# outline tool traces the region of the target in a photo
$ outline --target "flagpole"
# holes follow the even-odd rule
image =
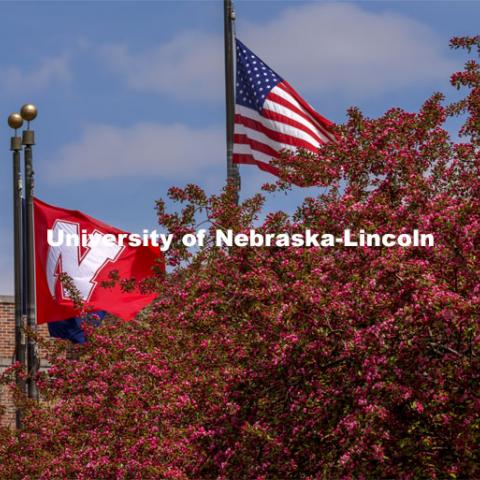
[[[22,142],[25,147],[24,152],[25,178],[26,227],[27,263],[27,324],[31,333],[36,333],[36,310],[35,287],[35,267],[34,234],[34,213],[33,194],[34,186],[33,155],[32,148],[35,143],[34,131],[30,129],[30,122],[36,118],[37,114],[37,110],[35,106],[30,104],[26,104],[21,109],[21,116],[27,123],[27,129],[23,131]],[[37,372],[39,367],[37,355],[37,348],[36,341],[31,335],[28,337],[27,348],[28,381],[27,385],[28,397],[34,399],[38,399],[38,393],[35,379],[34,377]]]
[[[225,53],[225,82],[226,104],[226,133],[227,155],[227,181],[233,181],[236,188],[236,202],[238,205],[240,186],[240,176],[238,166],[233,163],[233,148],[234,126],[235,104],[234,51],[234,28],[235,14],[233,9],[232,0],[224,0],[224,31]]]
[[[20,152],[22,149],[22,141],[21,137],[17,135],[17,130],[23,126],[23,119],[19,113],[13,113],[8,118],[8,124],[14,131],[14,136],[11,137],[11,146],[13,165],[13,210],[14,266],[14,287],[15,309],[15,360],[20,364],[23,371],[25,367],[25,338],[23,328],[24,324],[23,311],[23,243],[22,212],[22,180],[20,164]],[[16,410],[16,428],[20,429],[22,425],[21,412],[18,407]],[[25,390],[25,383],[21,376],[17,374],[17,385],[23,393]]]

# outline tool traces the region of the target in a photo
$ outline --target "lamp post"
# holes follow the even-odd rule
[[[23,131],[22,138],[22,143],[24,147],[25,196],[25,213],[26,217],[25,228],[26,248],[27,246],[26,259],[26,267],[27,313],[27,324],[31,333],[36,333],[36,310],[35,287],[34,214],[33,192],[34,188],[33,155],[32,148],[35,143],[34,131],[30,129],[30,122],[36,118],[37,114],[37,108],[31,104],[27,104],[21,107],[20,113],[23,120],[27,122],[27,129]],[[39,367],[37,355],[37,348],[35,339],[29,334],[27,345],[27,354],[28,376],[27,390],[29,398],[38,399],[38,391],[36,386],[35,377]]]
[[[22,149],[22,141],[21,137],[17,135],[17,130],[23,126],[23,119],[21,115],[17,113],[12,113],[8,118],[8,125],[14,130],[14,134],[11,138],[11,143],[10,150],[12,151],[13,163],[13,220],[14,242],[14,287],[15,309],[15,360],[20,363],[23,369],[25,368],[25,358],[26,350],[24,330],[23,302],[24,297],[23,278],[23,255],[22,200],[22,180],[20,164],[20,152]],[[21,412],[17,407],[16,414],[16,426],[18,430],[22,425]],[[21,377],[21,375],[17,375],[17,385],[24,393],[25,389],[25,383]]]

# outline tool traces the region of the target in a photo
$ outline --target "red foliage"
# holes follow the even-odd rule
[[[180,213],[165,214],[163,202],[158,202],[159,222],[178,235],[195,230],[199,216],[207,216],[211,230],[223,227],[245,232],[255,224],[259,232],[303,232],[306,228],[340,235],[344,228],[382,233],[419,231],[435,234],[434,248],[218,248],[210,241],[192,257],[179,241],[168,254],[171,265],[180,265],[163,283],[155,306],[140,318],[128,324],[106,326],[92,332],[77,361],[57,361],[40,383],[45,402],[26,406],[25,429],[18,433],[3,431],[0,446],[0,478],[192,478],[196,479],[337,478],[480,478],[480,356],[480,138],[480,77],[477,64],[471,63],[451,81],[471,89],[465,101],[444,109],[439,94],[428,100],[417,114],[394,108],[378,119],[367,119],[353,108],[345,125],[338,127],[338,143],[324,146],[317,156],[295,156],[278,162],[287,180],[329,187],[317,198],[306,198],[293,219],[278,211],[257,225],[263,197],[258,196],[235,208],[231,189],[208,199],[198,186],[170,190],[171,197],[185,205]],[[465,143],[453,143],[442,126],[448,114],[469,113],[464,127]],[[453,46],[479,45],[478,39],[454,39]],[[288,188],[288,182],[280,182],[269,189]]]

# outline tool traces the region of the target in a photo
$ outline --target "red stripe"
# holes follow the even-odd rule
[[[306,110],[311,117],[317,122],[321,131],[329,138],[333,141],[335,140],[335,136],[331,130],[334,125],[334,123],[329,120],[321,115],[309,105],[287,81],[283,81],[276,86],[280,88],[289,94],[300,104],[302,108]]]
[[[252,155],[248,154],[233,154],[232,161],[236,164],[245,164],[256,165],[262,170],[272,174],[276,176],[280,176],[280,171],[276,168],[262,161],[256,160]]]
[[[268,96],[267,99],[272,101],[283,106],[288,109],[294,112],[303,118],[313,126],[321,131],[325,136],[329,136],[328,132],[326,132],[324,127],[311,117],[309,114],[292,104],[282,97],[276,94],[272,91]]]
[[[326,142],[318,136],[318,134],[307,127],[303,124],[294,120],[291,118],[279,113],[275,112],[271,110],[265,110],[265,108],[262,112],[262,116],[269,119],[282,123],[283,123],[298,129],[313,137],[317,141],[322,145]]]
[[[303,109],[299,108],[291,103],[289,101],[278,95],[272,90],[267,98],[278,103],[302,116],[307,121],[314,124],[325,136],[331,140],[334,140],[335,138],[331,131],[331,127],[333,123],[319,114],[312,108],[308,104],[286,81],[284,81],[276,86],[293,97],[300,105]]]
[[[258,121],[252,119],[241,115],[236,113],[235,118],[235,124],[241,124],[247,127],[260,132],[264,134],[269,138],[275,141],[282,143],[287,144],[293,148],[302,147],[314,153],[317,153],[317,148],[312,145],[308,142],[300,138],[287,135],[276,130],[272,130],[267,127],[263,124]]]
[[[333,122],[324,117],[311,107],[298,93],[287,81],[284,81],[277,85],[277,86],[289,94],[306,110],[320,123],[327,128],[331,128],[334,124]]]
[[[254,150],[258,151],[262,153],[270,156],[273,158],[278,158],[279,152],[275,150],[270,146],[255,140],[243,134],[234,134],[234,143],[241,144],[245,144],[250,146]]]

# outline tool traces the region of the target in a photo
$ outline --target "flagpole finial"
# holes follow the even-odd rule
[[[22,118],[28,122],[32,121],[33,120],[37,117],[38,111],[36,106],[32,104],[26,104],[21,107],[21,109],[20,113]]]
[[[8,118],[8,124],[11,128],[16,130],[22,127],[23,123],[23,119],[21,115],[18,113],[12,113]]]

